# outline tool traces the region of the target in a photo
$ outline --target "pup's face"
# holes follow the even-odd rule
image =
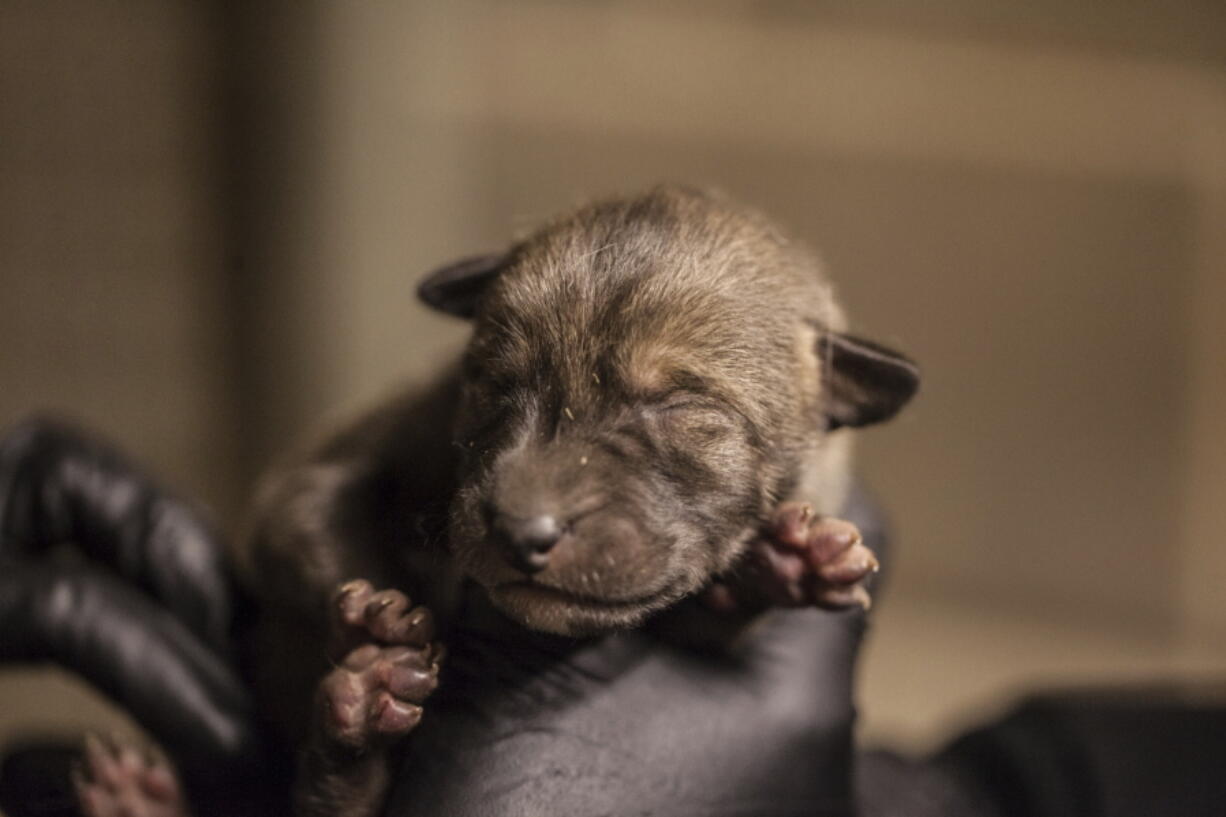
[[[815,437],[824,433],[830,401],[821,386],[818,333],[811,315],[835,309],[814,268],[811,279],[764,274],[752,255],[729,253],[728,246],[746,238],[746,223],[735,236],[695,229],[691,221],[709,222],[714,204],[703,197],[704,209],[657,192],[654,197],[590,207],[546,229],[502,258],[448,268],[428,281],[423,293],[433,304],[474,317],[474,335],[465,355],[463,395],[454,438],[463,453],[459,489],[453,508],[451,547],[463,571],[486,588],[494,604],[529,627],[569,635],[631,625],[696,590],[730,566],[771,508],[793,485]],[[779,256],[779,245],[763,245],[762,257]],[[795,304],[802,297],[826,303]]]
[[[659,312],[616,298],[600,306],[556,293],[534,306],[516,298],[513,272],[489,295],[466,358],[465,387],[456,440],[466,454],[453,516],[452,546],[464,570],[487,588],[494,603],[532,628],[569,633],[629,624],[699,588],[712,574],[726,568],[756,524],[777,486],[781,470],[772,460],[771,405],[757,396],[778,390],[777,373],[765,366],[757,371],[731,372],[710,337],[728,338],[731,321],[713,304],[678,338],[671,305],[658,304]]]

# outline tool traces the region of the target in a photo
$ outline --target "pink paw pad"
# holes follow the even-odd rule
[[[732,610],[746,605],[815,606],[832,609],[860,606],[867,610],[871,605],[871,597],[865,585],[867,579],[880,568],[876,557],[863,542],[860,532],[852,523],[837,518],[820,516],[808,504],[790,502],[779,505],[764,535],[751,543],[742,561],[727,581],[716,582],[704,598],[715,609]]]
[[[396,590],[375,591],[367,581],[354,581],[341,586],[335,597],[333,651],[338,656],[335,668],[322,679],[318,692],[324,735],[353,750],[366,750],[411,732],[422,718],[422,704],[437,687],[439,670],[445,653],[442,645],[433,641],[433,618],[424,607],[412,607],[408,597]]]
[[[188,813],[176,777],[168,765],[159,758],[149,757],[131,746],[112,740],[105,740],[91,735],[86,737],[81,766],[74,770],[72,780],[82,812],[89,817],[187,817]]]

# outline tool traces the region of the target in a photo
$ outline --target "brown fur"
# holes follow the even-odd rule
[[[310,456],[267,480],[242,557],[254,592],[266,602],[252,639],[253,659],[278,719],[299,742],[312,687],[324,669],[322,658],[301,647],[320,640],[329,593],[339,582],[358,575],[380,586],[400,587],[433,608],[444,623],[462,577],[475,581],[508,616],[531,628],[573,635],[635,625],[694,593],[732,565],[781,500],[800,497],[825,514],[837,511],[847,489],[848,431],[826,429],[884,418],[915,390],[907,371],[885,370],[859,353],[882,351],[842,335],[847,323],[815,258],[757,214],[715,195],[664,186],[640,196],[594,203],[557,219],[501,256],[446,269],[427,282],[426,299],[475,321],[461,369],[445,373],[434,385],[375,410]],[[524,573],[494,543],[494,521],[547,514],[564,522],[566,532],[539,573]]]
[[[531,627],[572,634],[638,623],[647,614],[697,590],[710,576],[726,569],[775,504],[788,495],[808,469],[823,427],[820,365],[813,347],[797,355],[815,325],[841,330],[844,320],[813,258],[756,215],[707,195],[663,187],[644,197],[596,204],[562,218],[519,245],[477,310],[459,422],[461,449],[474,453],[461,464],[461,487],[453,513],[452,548],[464,571],[489,589],[494,602]],[[503,507],[559,509],[564,516],[596,505],[601,509],[579,516],[570,550],[529,586],[489,549],[481,506],[492,494]],[[818,498],[837,508],[844,487],[832,471]]]

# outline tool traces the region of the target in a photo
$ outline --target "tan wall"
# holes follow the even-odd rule
[[[0,5],[0,299],[0,427],[36,409],[64,413],[110,435],[177,484],[227,511],[240,501],[227,459],[236,419],[230,389],[224,292],[227,255],[217,184],[218,93],[209,17],[191,2],[7,2]]]

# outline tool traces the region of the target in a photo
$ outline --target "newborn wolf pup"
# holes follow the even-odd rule
[[[262,606],[249,640],[251,665],[269,715],[300,754],[295,804],[298,815],[377,814],[388,784],[387,751],[424,717],[445,654],[439,642],[476,592],[518,627],[575,637],[643,625],[709,646],[731,642],[744,625],[771,606],[868,607],[867,581],[877,564],[852,524],[834,518],[849,488],[849,428],[889,419],[919,386],[916,367],[895,352],[846,334],[846,320],[816,260],[764,218],[715,194],[664,186],[638,196],[593,203],[562,216],[501,254],[462,261],[430,275],[419,291],[430,306],[473,321],[473,334],[461,361],[427,388],[404,395],[361,419],[306,458],[266,479],[240,561]],[[121,782],[153,774],[172,814],[174,794],[163,770],[138,764],[121,751],[93,746],[89,758],[95,774],[80,784],[87,810],[100,815]]]

